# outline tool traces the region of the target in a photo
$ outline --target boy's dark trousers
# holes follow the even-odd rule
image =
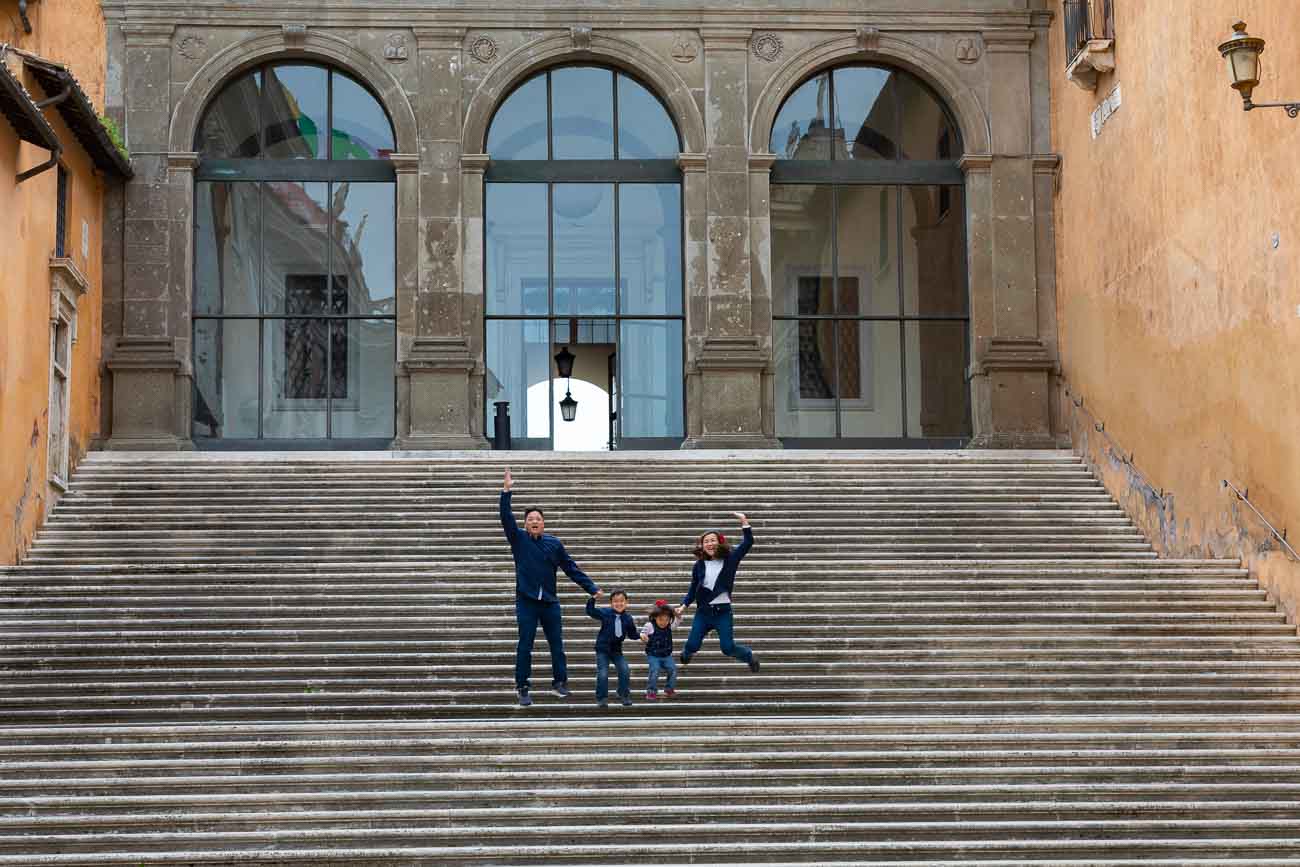
[[[516,654],[515,673],[516,688],[521,691],[528,691],[532,665],[532,651],[538,625],[542,627],[549,647],[552,667],[553,684],[567,683],[567,658],[563,647],[561,609],[560,603],[535,600],[516,595],[516,612],[519,634]]]
[[[608,668],[611,664],[616,667],[618,674],[617,694],[621,697],[626,697],[630,695],[630,668],[623,653],[613,654],[597,650],[596,655],[596,697],[598,701],[605,701],[608,696]]]
[[[720,650],[723,654],[740,660],[748,664],[754,658],[750,647],[734,643],[733,613],[731,604],[722,605],[704,605],[697,608],[690,633],[682,652],[683,663],[689,661],[692,656],[700,650],[704,639],[709,632],[714,630],[718,632]]]

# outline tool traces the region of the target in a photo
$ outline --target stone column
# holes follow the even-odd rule
[[[124,25],[125,57],[119,73],[124,77],[125,136],[133,153],[134,178],[125,186],[123,223],[122,326],[106,361],[112,378],[112,434],[104,446],[110,449],[190,449],[188,394],[188,215],[169,211],[178,200],[192,193],[192,166],[183,161],[174,166],[168,160],[170,53],[173,28],[171,25]],[[187,183],[191,192],[181,189]]]
[[[750,172],[747,137],[748,102],[747,73],[751,32],[747,29],[705,28],[702,32],[705,67],[705,121],[707,133],[707,293],[704,305],[704,336],[696,356],[688,360],[694,381],[690,389],[692,430],[683,448],[777,447],[780,443],[765,433],[763,408],[764,372],[769,368],[769,355],[754,328],[750,239]]]
[[[1033,152],[1030,47],[1035,37],[1029,30],[985,31],[991,80],[999,83],[989,94],[993,155],[967,155],[961,162],[967,178],[968,226],[973,335],[972,386],[974,447],[1054,447],[1050,406],[1051,377],[1056,368],[1055,347],[1044,341],[1040,332],[1038,239],[1040,215],[1036,213],[1036,170]]]
[[[476,279],[477,293],[472,293],[465,263],[474,271],[482,261],[469,250],[471,232],[482,232],[481,218],[473,229],[467,207],[462,209],[462,188],[469,186],[462,177],[460,144],[461,126],[461,81],[463,28],[416,28],[419,63],[419,88],[417,113],[420,141],[417,176],[412,178],[412,192],[418,196],[418,219],[411,224],[409,235],[399,233],[399,245],[410,244],[410,251],[418,250],[418,274],[399,313],[399,342],[402,373],[399,394],[399,435],[393,447],[405,449],[480,449],[488,445],[482,435],[481,395],[476,395],[476,384],[481,390],[471,335],[482,322],[481,278]],[[482,170],[477,179],[478,215],[482,210]]]

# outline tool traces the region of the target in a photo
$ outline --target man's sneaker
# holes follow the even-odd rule
[[[757,673],[760,669],[760,664],[756,657],[751,657],[751,659],[748,663],[749,671]]]
[[[603,709],[608,707],[608,703],[606,699],[601,699],[596,702],[598,707],[599,708]]]
[[[533,702],[528,691],[524,690],[517,691],[517,693],[519,706],[524,707],[531,706]]]
[[[664,695],[667,698],[671,698],[675,696],[677,690],[670,688],[665,690]]]
[[[570,691],[565,683],[559,683],[554,685],[553,686],[553,691],[555,695],[562,698],[566,698],[570,696]]]
[[[633,703],[630,695],[622,695],[621,698],[621,704],[626,707],[632,705]]]
[[[658,696],[656,692],[645,692],[645,699],[650,701],[657,700]]]

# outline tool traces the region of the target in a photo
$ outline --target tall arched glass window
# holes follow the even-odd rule
[[[876,65],[849,65],[818,73],[794,90],[781,107],[771,133],[770,150],[778,156],[772,171],[771,208],[777,434],[790,445],[960,444],[971,436],[970,403],[965,376],[969,338],[964,191],[958,128],[939,99],[915,75]]]
[[[193,336],[194,378],[192,435],[197,443],[213,440],[319,440],[331,442],[390,440],[394,434],[396,196],[392,125],[377,98],[359,82],[336,70],[299,61],[258,66],[228,83],[209,104],[196,133],[195,150],[200,154],[195,189]]]
[[[564,66],[541,72],[520,84],[500,105],[489,128],[486,147],[490,159],[485,197],[486,403],[490,431],[497,403],[506,403],[516,448],[563,448],[567,442],[598,440],[608,448],[677,445],[684,436],[682,210],[678,132],[663,104],[643,85],[618,70],[593,66]],[[570,390],[568,381],[558,379],[553,356],[566,347],[575,357],[572,377],[594,385],[606,397],[579,401],[574,422],[563,421],[559,403]],[[575,425],[591,436],[570,437]]]

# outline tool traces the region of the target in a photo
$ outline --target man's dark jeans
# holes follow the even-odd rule
[[[537,627],[541,625],[549,647],[552,666],[553,684],[567,683],[567,659],[563,647],[561,609],[560,603],[534,600],[516,595],[516,613],[519,635],[516,653],[515,678],[517,690],[528,690],[532,667],[532,653]]]

